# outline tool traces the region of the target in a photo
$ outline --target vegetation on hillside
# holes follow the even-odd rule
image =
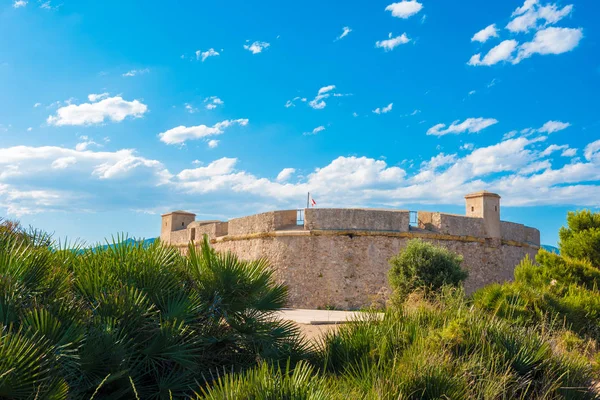
[[[154,244],[148,247],[127,243],[87,250],[50,247],[48,236],[28,233],[16,228],[0,231],[0,398],[15,399],[120,399],[185,398],[218,371],[236,371],[255,365],[259,359],[274,362],[304,358],[305,349],[293,324],[275,319],[273,313],[285,304],[286,288],[275,283],[265,260],[245,262],[230,254],[216,254],[205,240],[198,250],[191,247],[189,256],[184,257],[175,249]]]
[[[390,281],[396,294],[382,317],[370,313],[325,335],[313,348],[301,341],[293,325],[274,319],[273,312],[285,304],[286,288],[275,283],[265,261],[244,262],[229,254],[216,254],[206,241],[197,249],[190,247],[188,256],[182,256],[174,249],[154,244],[146,248],[129,243],[90,250],[67,250],[49,246],[48,237],[16,228],[0,230],[0,398],[97,399],[140,398],[259,399],[588,399],[599,398],[592,386],[598,381],[598,341],[600,337],[600,267],[596,261],[599,213],[569,213],[568,226],[560,231],[562,256],[541,250],[534,260],[526,258],[515,270],[514,282],[487,286],[470,297],[459,286],[466,276],[459,255],[420,241],[411,241],[406,249],[391,260]]]

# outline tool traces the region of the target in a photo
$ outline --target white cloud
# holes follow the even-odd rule
[[[354,112],[353,111],[353,115],[352,113],[353,117],[357,117],[360,115],[358,113]]]
[[[557,151],[570,149],[568,145],[559,145],[553,144],[549,146],[546,149],[540,153],[540,156],[544,157],[548,156]]]
[[[393,103],[391,103],[386,106],[382,108],[379,108],[379,107],[374,110],[373,109],[373,113],[378,114],[383,114],[387,113],[391,111],[393,106]],[[416,114],[412,114],[410,115],[414,115]]]
[[[466,143],[460,146],[461,151],[462,150],[469,150],[469,151],[474,149],[474,144],[472,143]]]
[[[180,179],[184,181],[217,176],[229,174],[233,171],[238,160],[235,158],[229,158],[225,157],[212,162],[205,167],[200,167],[193,169],[186,169],[180,172],[177,176]]]
[[[36,103],[35,103],[33,107],[36,108],[42,105],[43,104],[38,102]]]
[[[123,77],[133,77],[133,76],[145,74],[150,72],[151,71],[147,68],[143,68],[145,69],[141,69],[137,70],[135,69],[122,74]]]
[[[552,120],[547,122],[540,128],[536,131],[543,133],[552,133],[560,131],[565,129],[571,126],[571,125],[572,124],[559,121],[552,121]]]
[[[120,122],[129,117],[137,118],[142,117],[147,111],[149,107],[137,100],[127,101],[118,96],[101,99],[101,101],[89,103],[84,103],[77,105],[71,104],[58,109],[55,116],[50,116],[46,119],[48,124],[57,126],[74,125],[84,125],[99,124],[109,120],[115,122]]]
[[[277,175],[276,180],[278,182],[285,182],[289,180],[296,171],[296,169],[292,168],[285,168],[281,170],[281,172]]]
[[[95,102],[103,99],[108,97],[109,95],[109,93],[105,93],[107,92],[100,94],[89,94],[88,96],[88,100],[92,102]]]
[[[88,147],[93,146],[101,147],[103,146],[99,144],[92,140],[87,136],[80,136],[81,141],[83,142],[77,143],[76,148],[75,146],[76,151],[84,151],[88,149]]]
[[[167,144],[181,144],[188,140],[193,140],[203,138],[209,136],[223,134],[225,129],[235,124],[245,126],[248,124],[248,119],[239,119],[235,120],[227,120],[214,124],[213,126],[201,125],[189,127],[183,126],[179,126],[158,134],[161,141]]]
[[[256,41],[249,45],[247,44],[243,45],[244,49],[248,50],[254,54],[258,54],[269,47],[271,43]]]
[[[470,96],[475,94],[476,92],[476,90],[472,90],[470,91],[469,91],[468,95]]]
[[[204,99],[204,103],[206,103],[205,108],[209,110],[211,110],[217,108],[217,106],[222,105],[225,103],[218,97],[216,96],[211,96]]]
[[[195,113],[199,110],[190,104],[189,103],[185,103],[184,106],[187,112],[189,112],[191,114]]]
[[[389,32],[388,39],[381,41],[376,41],[376,48],[383,48],[386,52],[392,50],[399,45],[408,43],[410,40],[404,32],[401,36],[392,37],[392,33]]]
[[[515,40],[505,40],[490,50],[485,56],[482,61],[481,57],[481,53],[476,54],[472,56],[467,65],[476,66],[490,66],[498,63],[502,61],[510,61],[512,58],[512,54],[518,46],[518,42]]]
[[[310,132],[304,132],[303,135],[315,135],[322,131],[324,131],[326,128],[323,126],[319,126],[315,128]]]
[[[334,85],[329,85],[324,87],[323,87],[318,90],[318,95],[321,95],[331,91],[335,89],[337,87]]]
[[[415,0],[405,0],[395,3],[388,5],[385,9],[386,11],[390,11],[394,17],[406,19],[416,14],[422,10],[423,6],[422,4]]]
[[[561,54],[572,50],[577,47],[580,41],[583,37],[583,32],[581,28],[577,29],[569,28],[562,28],[550,27],[536,32],[534,38],[531,42],[523,43],[519,48],[518,54],[513,63],[518,63],[524,59],[528,58],[535,54],[547,55],[548,54]]]
[[[573,157],[576,155],[577,151],[577,149],[575,148],[567,148],[569,149],[565,149],[561,154],[562,157]]]
[[[158,161],[144,158],[127,149],[114,152],[79,151],[52,146],[0,148],[0,207],[12,214],[22,214],[60,210],[74,212],[120,209],[157,209],[176,203],[184,208],[212,206],[215,214],[237,216],[272,209],[294,208],[310,192],[318,196],[320,205],[326,207],[402,207],[408,204],[442,204],[463,205],[465,193],[485,189],[500,193],[506,206],[556,205],[598,206],[600,197],[600,140],[588,144],[583,152],[586,160],[575,159],[553,170],[551,161],[543,158],[539,145],[547,137],[529,138],[519,137],[476,149],[468,148],[464,155],[441,153],[424,162],[413,174],[380,160],[364,157],[339,157],[321,167],[312,166],[312,172],[292,180],[296,173],[287,168],[278,173],[278,178],[268,179],[239,168],[239,161],[234,158],[221,158],[192,169],[184,169],[173,175]],[[133,201],[130,195],[133,189],[138,194]],[[57,189],[56,182],[69,189]]]
[[[489,118],[469,118],[459,124],[458,120],[453,122],[447,129],[445,124],[438,124],[432,127],[427,131],[427,135],[443,136],[449,134],[458,134],[466,132],[471,133],[477,133],[488,127],[498,123],[497,119]]]
[[[346,26],[347,27],[343,27],[343,30],[341,34],[336,38],[336,42],[338,40],[340,40],[345,37],[350,33],[352,32],[352,29]]]
[[[512,16],[513,18],[506,27],[510,31],[515,33],[522,32],[526,32],[532,29],[539,29],[538,21],[543,21],[542,27],[556,23],[571,13],[573,9],[573,5],[567,5],[560,10],[556,4],[548,4],[544,6],[541,6],[538,1],[526,0],[523,6],[516,9]]]
[[[29,132],[30,132],[34,129],[32,127],[28,127],[27,130]]]
[[[336,87],[335,85],[329,85],[319,89],[316,97],[308,103],[311,108],[316,109],[322,109],[326,107],[326,103],[324,100],[331,96],[332,92]]]
[[[584,155],[587,161],[592,161],[594,160],[600,163],[600,140],[596,140],[596,141],[591,143],[587,145],[584,151]]]
[[[471,41],[476,41],[481,43],[485,43],[489,38],[494,37],[498,37],[497,29],[495,24],[493,24],[488,26],[482,30],[476,33],[471,39]]]
[[[23,0],[15,0],[13,4],[14,9],[15,8],[19,8],[24,7],[29,3],[27,1]]]
[[[285,105],[286,108],[295,107],[295,102],[299,100],[302,102],[307,102],[307,98],[302,98],[298,96],[291,100],[288,100]]]
[[[212,139],[207,142],[209,148],[216,148],[218,146],[219,142],[219,140],[216,140]]]
[[[221,54],[212,48],[208,49],[210,50],[205,51],[197,50],[195,54],[196,54],[196,59],[201,61],[204,62],[207,58],[211,57],[218,56]]]

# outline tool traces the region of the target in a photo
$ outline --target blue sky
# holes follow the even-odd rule
[[[593,1],[413,1],[281,2],[161,2],[0,0],[0,214],[67,237],[95,241],[121,231],[137,237],[155,237],[159,234],[160,214],[173,209],[190,210],[207,219],[225,219],[273,209],[304,207],[308,190],[321,207],[362,206],[464,212],[463,194],[484,188],[502,195],[502,218],[540,228],[543,242],[554,245],[568,210],[600,207],[600,52],[598,47],[600,3]]]

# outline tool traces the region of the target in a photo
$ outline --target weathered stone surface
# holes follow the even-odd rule
[[[228,233],[231,235],[239,235],[274,231],[283,227],[292,225],[296,225],[297,210],[287,210],[283,211],[277,211],[264,213],[240,218],[233,219],[229,221]]]
[[[349,230],[356,229],[378,231],[386,231],[405,232],[409,230],[409,211],[366,209],[325,209],[306,209],[305,214],[305,228],[309,230],[317,229],[330,230]]]
[[[200,241],[206,233],[217,251],[231,251],[244,259],[268,258],[278,279],[289,287],[289,307],[316,308],[335,307],[341,309],[353,309],[384,303],[390,292],[387,280],[388,260],[402,249],[411,238],[419,238],[447,248],[463,256],[463,266],[470,271],[465,286],[468,293],[490,283],[511,280],[515,266],[526,256],[534,257],[540,245],[538,230],[519,224],[499,221],[499,196],[485,192],[467,196],[467,217],[435,212],[418,212],[418,229],[409,228],[409,211],[360,209],[306,209],[304,226],[296,226],[297,210],[275,211],[231,220],[227,222],[202,221],[192,222],[189,214],[174,213],[163,216],[161,240],[180,247],[184,252],[190,240]],[[181,230],[180,223],[187,223],[188,228]]]

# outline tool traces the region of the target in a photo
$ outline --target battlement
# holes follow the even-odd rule
[[[375,234],[379,232],[416,234],[424,235],[428,233],[456,237],[467,237],[511,241],[536,246],[540,246],[540,235],[537,229],[511,222],[500,221],[499,196],[486,191],[467,195],[467,216],[437,212],[421,211],[416,212],[417,222],[411,226],[409,210],[378,209],[324,208],[311,208],[299,210],[286,210],[274,211],[232,219],[228,221],[194,221],[195,214],[179,211],[163,215],[163,222],[161,240],[174,245],[186,245],[191,241],[199,241],[205,234],[212,240],[278,232],[282,234],[289,233],[297,236],[300,232],[339,231],[357,231]]]
[[[268,259],[278,281],[287,285],[289,292],[288,306],[302,308],[335,307],[343,309],[359,308],[381,303],[389,293],[387,278],[390,259],[405,247],[410,239],[417,238],[442,246],[463,256],[463,265],[469,270],[469,277],[465,282],[465,290],[469,293],[488,284],[512,279],[514,268],[525,256],[534,257],[540,246],[540,234],[538,230],[521,224],[500,220],[500,196],[484,191],[465,196],[466,216],[438,212],[385,209],[317,208],[272,211],[224,221],[196,221],[194,214],[178,210],[162,216],[161,242],[179,247],[185,253],[190,242],[198,243],[206,234],[216,251],[232,252],[241,258],[249,260],[261,258]]]

